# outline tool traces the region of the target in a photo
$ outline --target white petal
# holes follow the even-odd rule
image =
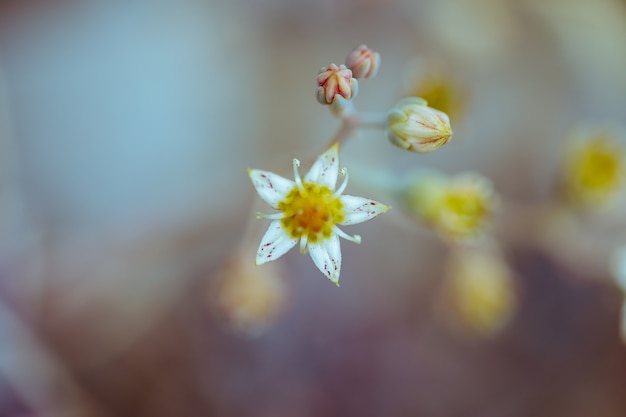
[[[298,240],[297,238],[292,238],[285,230],[282,226],[280,220],[275,220],[270,223],[269,228],[263,237],[257,253],[256,264],[260,265],[267,262],[275,260],[295,246]]]
[[[327,186],[332,190],[334,190],[336,183],[339,170],[339,159],[338,155],[339,151],[339,144],[337,143],[330,147],[327,151],[320,155],[305,177],[304,182],[309,183],[316,183]]]
[[[288,193],[290,191],[296,186],[295,182],[273,173],[259,170],[249,170],[248,173],[259,196],[273,208],[278,210],[278,203],[284,199]]]
[[[346,225],[357,224],[371,219],[389,210],[390,207],[378,202],[365,198],[347,195],[341,195],[340,199],[344,207],[345,220],[339,224]]]
[[[333,282],[338,285],[341,266],[341,254],[339,237],[333,234],[330,238],[315,244],[309,243],[308,248],[312,259],[315,264],[322,273]]]

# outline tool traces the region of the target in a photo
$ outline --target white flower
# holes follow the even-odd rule
[[[387,211],[390,207],[369,199],[346,195],[341,195],[347,184],[348,179],[346,169],[340,171],[346,177],[340,187],[334,192],[339,172],[339,145],[335,144],[320,156],[302,180],[297,169],[300,164],[297,158],[293,160],[295,182],[273,173],[259,170],[249,170],[249,175],[258,193],[262,199],[279,212],[267,215],[259,214],[258,217],[268,218],[273,220],[263,237],[256,256],[256,264],[260,265],[278,258],[287,252],[299,242],[300,253],[304,254],[308,251],[319,270],[333,282],[338,285],[341,266],[341,255],[339,237],[358,243],[362,240],[359,235],[349,236],[336,225],[351,225],[369,220]]]

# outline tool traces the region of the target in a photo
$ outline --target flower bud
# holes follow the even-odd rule
[[[400,101],[389,113],[387,121],[388,125],[387,133],[389,138],[392,143],[399,147],[413,152],[424,153],[433,151],[450,140],[452,132],[448,116],[444,113],[427,106],[427,102],[420,98],[414,97],[410,97]]]
[[[332,64],[327,67],[323,67],[319,72],[317,78],[318,87],[316,91],[317,100],[322,104],[329,105],[333,103],[336,98],[340,96],[348,100],[356,96],[358,92],[358,84],[357,79],[353,78],[352,71],[344,65],[339,66]]]
[[[347,57],[345,62],[347,67],[352,71],[353,77],[358,79],[365,78],[371,78],[376,75],[380,62],[380,55],[376,52],[365,45],[361,45],[353,50]]]

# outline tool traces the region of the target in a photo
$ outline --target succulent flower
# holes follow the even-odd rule
[[[259,170],[250,170],[249,175],[256,190],[262,199],[279,212],[267,215],[259,214],[259,217],[272,219],[269,228],[263,237],[256,256],[256,264],[259,265],[279,258],[298,243],[302,254],[308,251],[315,264],[324,275],[337,285],[341,267],[340,237],[358,243],[362,240],[358,235],[351,236],[342,231],[337,225],[351,225],[369,220],[387,211],[390,207],[370,199],[342,194],[347,185],[347,170],[340,170],[346,176],[340,187],[335,190],[339,169],[339,145],[335,144],[318,157],[316,161],[303,179],[299,175],[298,168],[300,164],[296,158],[293,162],[295,182],[273,173]]]

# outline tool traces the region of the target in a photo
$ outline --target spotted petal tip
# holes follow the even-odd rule
[[[249,169],[248,174],[259,196],[269,205],[274,209],[278,209],[278,205],[293,188],[296,184],[292,181],[281,176],[271,172],[253,169]]]
[[[341,268],[341,254],[339,236],[334,235],[326,240],[315,244],[309,243],[308,246],[311,258],[317,267],[329,280],[338,285]]]
[[[339,171],[339,144],[336,143],[318,157],[316,161],[306,175],[304,181],[308,183],[315,183],[326,186],[331,189],[335,188],[336,183]]]
[[[340,198],[343,205],[344,205],[345,217],[344,221],[340,224],[345,225],[349,225],[361,223],[374,218],[388,211],[391,207],[370,199],[347,195],[342,195]]]
[[[296,245],[298,239],[290,236],[283,228],[280,220],[275,220],[270,223],[269,228],[263,237],[257,252],[256,261],[256,265],[260,265],[277,259],[283,255]]]

